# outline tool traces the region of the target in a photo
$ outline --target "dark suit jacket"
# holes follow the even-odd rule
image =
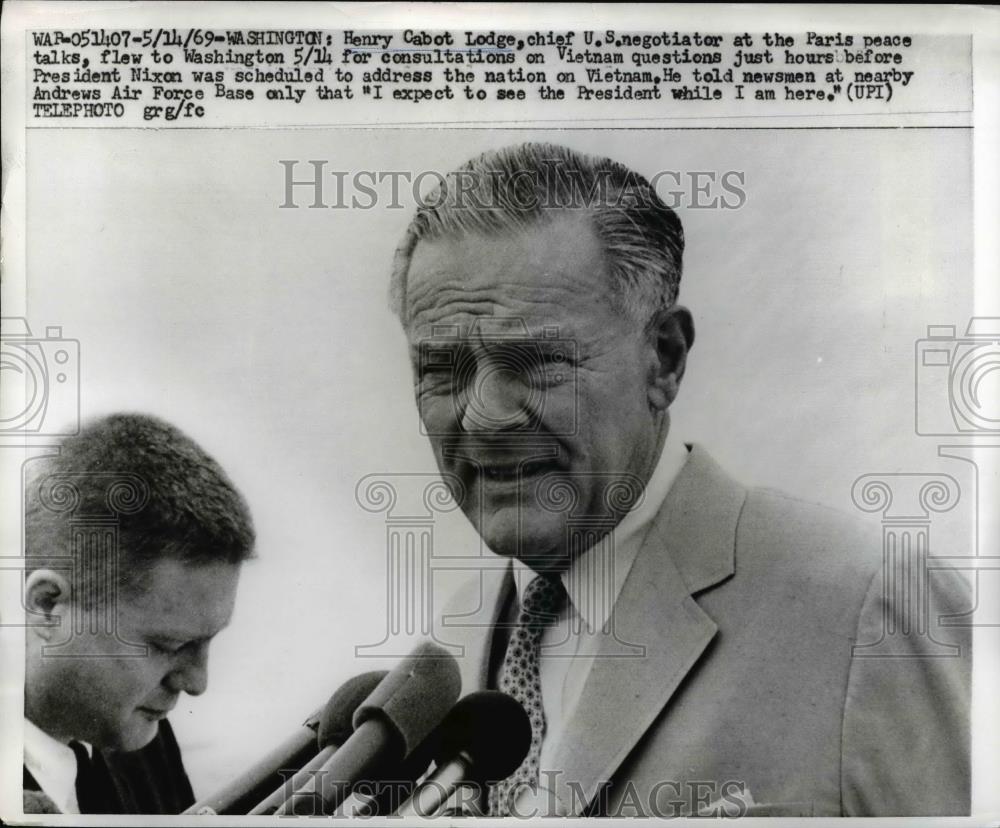
[[[180,751],[168,722],[162,719],[155,739],[138,751],[123,753],[100,751],[95,757],[95,762],[102,764],[101,776],[107,787],[102,797],[109,803],[103,813],[138,814],[178,814],[194,803],[193,792],[182,762]],[[24,813],[59,813],[25,766],[24,771]]]
[[[934,572],[927,583],[931,632],[893,639],[894,657],[869,657],[851,647],[878,642],[895,623],[899,632],[909,611],[883,597],[881,539],[844,515],[774,493],[748,490],[733,481],[696,445],[649,531],[614,608],[616,638],[645,648],[641,657],[611,657],[622,649],[608,636],[584,686],[580,702],[566,725],[547,784],[555,789],[559,809],[575,814],[675,816],[708,811],[732,815],[911,815],[968,814],[970,798],[970,629],[937,625],[939,616],[967,612],[971,607],[964,579],[955,572]],[[491,652],[504,644],[494,628],[514,590],[509,572],[483,571],[445,609],[435,635],[441,642],[458,646],[464,693],[489,687]]]

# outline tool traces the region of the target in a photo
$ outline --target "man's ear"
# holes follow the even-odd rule
[[[36,569],[27,576],[25,584],[25,608],[27,613],[43,617],[44,623],[30,626],[38,635],[46,640],[51,638],[63,618],[68,617],[71,598],[71,588],[69,580],[63,575],[56,571],[48,569]]]
[[[657,313],[649,326],[649,335],[656,355],[648,387],[648,398],[651,409],[664,412],[676,398],[685,371],[687,354],[694,342],[694,324],[690,312],[683,306],[675,305],[668,309]]]

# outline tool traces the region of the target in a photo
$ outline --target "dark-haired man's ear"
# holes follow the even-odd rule
[[[685,369],[687,354],[694,342],[694,327],[692,315],[684,306],[677,305],[658,313],[650,325],[649,333],[656,354],[648,387],[648,398],[651,410],[664,411],[671,405],[678,393]]]
[[[25,584],[25,608],[27,613],[40,619],[42,623],[28,623],[32,630],[40,637],[47,640],[53,636],[63,618],[68,616],[71,596],[71,589],[69,580],[59,572],[48,569],[36,569],[28,575]]]

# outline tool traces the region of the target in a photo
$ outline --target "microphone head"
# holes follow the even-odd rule
[[[458,698],[461,686],[460,672],[456,659],[441,646],[430,642],[424,642],[393,669],[355,711],[353,721],[355,729],[370,719],[377,717],[391,726],[399,740],[402,751],[399,758],[409,755],[438,725]]]
[[[353,734],[352,722],[355,711],[388,674],[385,670],[367,672],[350,678],[339,687],[322,709],[319,719],[317,734],[318,745],[320,750],[332,745],[339,747]]]
[[[495,690],[474,692],[462,698],[447,715],[440,728],[440,739],[435,760],[439,766],[464,751],[472,761],[471,775],[479,781],[497,781],[507,778],[518,768],[529,751],[532,733],[529,717],[522,705],[509,695]]]

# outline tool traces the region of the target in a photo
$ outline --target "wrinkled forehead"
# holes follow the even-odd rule
[[[414,249],[407,276],[404,309],[404,323],[410,341],[434,335],[446,327],[454,336],[475,338],[483,334],[506,336],[520,333],[535,338],[570,335],[600,320],[610,304],[610,285],[604,251],[586,218],[569,214],[517,232],[499,235],[469,234],[421,240]]]

